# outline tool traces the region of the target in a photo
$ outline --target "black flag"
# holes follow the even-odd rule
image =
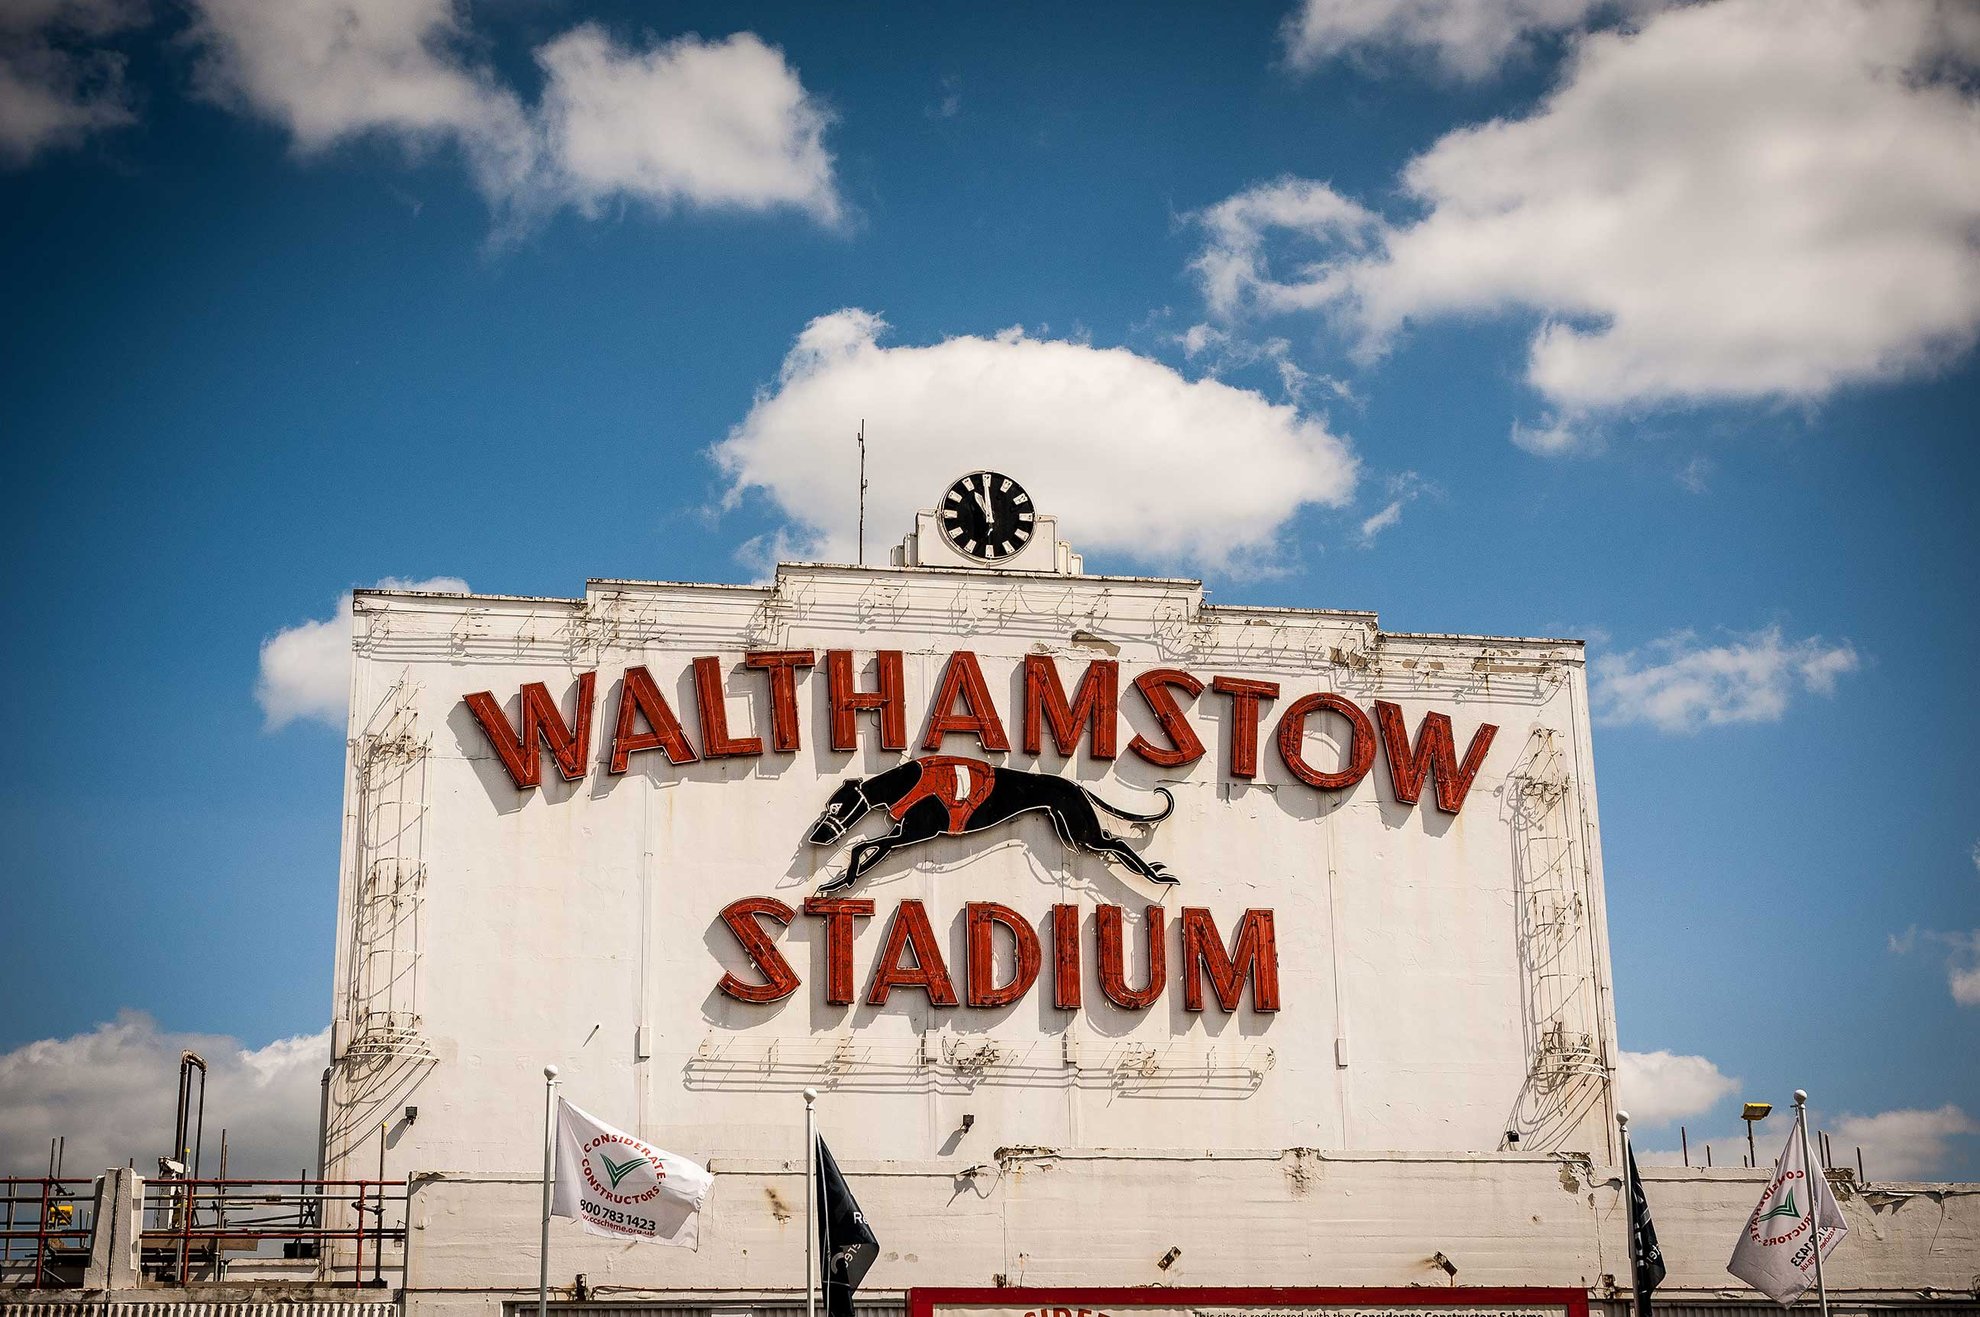
[[[1629,1177],[1631,1192],[1629,1210],[1635,1283],[1635,1317],[1651,1317],[1651,1296],[1667,1274],[1631,1145],[1627,1150]]]
[[[825,1294],[827,1317],[853,1317],[853,1296],[878,1254],[878,1241],[859,1208],[822,1137],[817,1141],[816,1158],[821,1277]]]

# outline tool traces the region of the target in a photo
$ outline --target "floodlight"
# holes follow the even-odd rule
[[[1757,1151],[1754,1141],[1753,1126],[1756,1121],[1764,1119],[1771,1113],[1772,1106],[1769,1102],[1744,1102],[1741,1118],[1747,1123],[1749,1147],[1748,1165],[1757,1166]]]

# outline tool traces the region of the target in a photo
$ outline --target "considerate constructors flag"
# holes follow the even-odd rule
[[[552,1214],[577,1219],[587,1232],[613,1238],[647,1241],[698,1248],[699,1213],[712,1187],[712,1175],[697,1163],[655,1147],[610,1126],[559,1097],[556,1121],[556,1149]]]
[[[1788,1306],[1816,1284],[1815,1239],[1819,1227],[1821,1257],[1826,1260],[1845,1235],[1848,1226],[1825,1176],[1818,1167],[1812,1174],[1804,1156],[1803,1116],[1798,1115],[1772,1178],[1742,1232],[1728,1265],[1729,1272],[1780,1303]]]

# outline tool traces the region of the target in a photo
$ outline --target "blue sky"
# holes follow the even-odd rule
[[[308,1],[281,24],[241,0],[35,0],[0,18],[0,417],[9,505],[0,591],[5,697],[24,750],[1,806],[10,951],[0,977],[0,1160],[45,1156],[47,1058],[130,1069],[200,1034],[262,1076],[278,1041],[319,1031],[329,1007],[342,738],[327,722],[306,643],[352,586],[449,576],[488,592],[577,595],[586,576],[750,581],[776,553],[843,555],[852,499],[819,502],[814,471],[842,471],[862,413],[886,481],[870,543],[892,539],[962,446],[989,448],[1055,504],[1092,570],[1200,573],[1220,601],[1377,609],[1389,629],[1589,636],[1619,1024],[1646,1149],[1733,1135],[1738,1100],[1808,1087],[1839,1148],[1862,1141],[1871,1174],[1980,1177],[1980,719],[1971,690],[1980,291],[1980,34],[1959,7],[1898,0],[1565,5],[1543,26],[1520,3],[950,8]],[[318,1056],[280,1051],[311,1091]]]

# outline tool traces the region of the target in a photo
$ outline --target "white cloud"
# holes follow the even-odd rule
[[[1714,464],[1710,459],[1700,455],[1695,455],[1676,473],[1675,478],[1681,487],[1694,494],[1705,494],[1709,488],[1709,481],[1714,469]]]
[[[1888,949],[1895,954],[1910,954],[1918,945],[1920,939],[1945,948],[1948,989],[1953,1001],[1960,1006],[1980,1006],[1980,928],[1971,932],[1922,930],[1912,927],[1901,936],[1889,935]]]
[[[1281,33],[1291,65],[1306,72],[1330,60],[1350,54],[1418,53],[1430,56],[1445,73],[1464,79],[1481,79],[1526,50],[1535,37],[1575,30],[1597,17],[1624,7],[1604,0],[1304,0],[1284,22]],[[1626,7],[1649,8],[1645,3]]]
[[[181,1050],[194,1050],[208,1063],[203,1164],[206,1175],[217,1174],[220,1130],[227,1130],[230,1175],[243,1178],[293,1177],[315,1167],[321,1072],[329,1062],[328,1032],[279,1040],[253,1050],[228,1037],[164,1032],[146,1015],[129,1011],[87,1033],[31,1042],[0,1055],[0,1148],[8,1159],[0,1174],[46,1174],[49,1140],[66,1136],[64,1167],[68,1175],[88,1176],[135,1158],[140,1173],[156,1173],[156,1159],[171,1152],[174,1096]]]
[[[1175,335],[1166,336],[1166,341],[1182,349],[1186,360],[1199,363],[1206,373],[1220,379],[1230,372],[1261,365],[1268,366],[1277,379],[1283,398],[1297,405],[1304,404],[1310,389],[1317,385],[1333,398],[1356,404],[1360,402],[1349,385],[1333,376],[1312,374],[1295,360],[1291,342],[1282,336],[1255,340],[1233,334],[1229,330],[1200,322]]]
[[[1898,1181],[1945,1181],[1971,1178],[1964,1170],[1968,1159],[1955,1141],[1980,1132],[1980,1126],[1955,1103],[1932,1109],[1897,1109],[1864,1116],[1844,1114],[1832,1120],[1810,1111],[1810,1145],[1819,1157],[1816,1133],[1828,1134],[1833,1166],[1855,1169],[1860,1148],[1864,1173],[1870,1183]],[[1705,1166],[1708,1147],[1717,1166],[1743,1165],[1747,1154],[1747,1132],[1742,1126],[1734,1132],[1712,1135],[1693,1130],[1689,1136],[1690,1165]],[[1771,1165],[1792,1130],[1793,1107],[1783,1104],[1777,1107],[1774,1118],[1758,1126],[1755,1151],[1762,1165]],[[1638,1159],[1645,1165],[1679,1165],[1684,1156],[1681,1148],[1652,1149],[1637,1146]]]
[[[1359,540],[1362,547],[1371,549],[1381,532],[1399,523],[1405,507],[1432,489],[1415,471],[1405,471],[1389,477],[1384,483],[1388,501],[1378,511],[1363,520],[1359,527]]]
[[[95,131],[132,124],[136,118],[124,83],[125,57],[98,44],[105,38],[148,22],[144,0],[10,0],[0,6],[0,166],[23,166],[45,150],[74,145]]]
[[[211,97],[269,119],[288,130],[299,152],[317,153],[350,139],[375,134],[415,150],[453,144],[465,151],[481,190],[491,197],[506,197],[525,185],[536,169],[537,148],[530,123],[518,98],[467,53],[468,31],[452,0],[304,0],[274,5],[255,0],[194,0],[193,38],[203,51],[197,76]]]
[[[1926,373],[1968,349],[1980,330],[1980,171],[1953,164],[1980,158],[1980,110],[1969,81],[1980,61],[1980,9],[1920,0],[1720,0],[1661,12],[1637,30],[1584,36],[1559,85],[1532,114],[1454,130],[1408,164],[1400,181],[1421,216],[1389,225],[1322,183],[1287,178],[1252,188],[1199,214],[1207,244],[1192,265],[1215,315],[1323,310],[1340,319],[1367,356],[1381,352],[1409,320],[1521,313],[1543,318],[1531,341],[1526,379],[1561,416],[1534,432],[1532,446],[1545,451],[1583,414],[1653,404],[1747,399],[1816,400],[1843,386]]]
[[[959,75],[944,75],[941,79],[942,95],[940,101],[925,108],[924,114],[931,119],[950,119],[958,115],[962,108],[962,81]]]
[[[1830,646],[1817,638],[1786,641],[1778,627],[1770,627],[1714,645],[1704,645],[1692,631],[1674,633],[1640,650],[1597,657],[1591,666],[1592,700],[1597,719],[1613,725],[1643,723],[1665,732],[1694,732],[1706,726],[1779,721],[1796,693],[1832,695],[1837,677],[1860,667],[1859,655],[1848,642]]]
[[[780,562],[798,561],[815,555],[815,542],[803,533],[794,534],[789,526],[780,526],[770,531],[746,539],[734,552],[735,559],[752,573],[753,584],[769,585],[774,582],[777,567]]]
[[[1596,446],[1580,425],[1572,423],[1555,416],[1547,416],[1535,425],[1517,421],[1512,426],[1510,436],[1515,446],[1539,456],[1560,456],[1572,453],[1586,453]]]
[[[1706,1111],[1735,1091],[1739,1080],[1722,1074],[1714,1063],[1702,1056],[1682,1055],[1662,1050],[1642,1053],[1626,1051],[1620,1053],[1617,1081],[1619,1104],[1628,1110],[1636,1127],[1651,1127]]]
[[[1271,313],[1328,308],[1349,292],[1344,277],[1350,267],[1337,269],[1316,260],[1300,265],[1298,279],[1283,282],[1271,275],[1270,257],[1283,254],[1271,240],[1304,240],[1316,255],[1337,247],[1360,253],[1378,241],[1386,229],[1381,217],[1342,196],[1324,183],[1290,177],[1249,188],[1190,217],[1208,234],[1208,241],[1191,263],[1213,315],[1231,317],[1247,309]]]
[[[588,215],[604,200],[622,194],[663,208],[678,204],[758,210],[790,205],[830,224],[841,218],[830,156],[821,143],[829,119],[778,51],[747,32],[714,42],[686,36],[645,51],[620,49],[598,26],[586,25],[567,33],[537,52],[548,79],[543,108],[548,143],[571,199]]]
[[[1129,351],[1033,337],[1016,328],[991,337],[955,337],[927,347],[881,347],[884,321],[864,310],[846,309],[812,320],[785,359],[779,377],[712,453],[730,482],[730,500],[759,489],[794,523],[806,548],[843,562],[853,554],[857,505],[852,481],[853,437],[862,417],[867,431],[869,558],[904,531],[949,481],[978,466],[993,466],[1019,478],[1077,549],[1127,553],[1143,561],[1232,569],[1268,558],[1285,523],[1305,504],[1344,505],[1353,493],[1357,464],[1348,444],[1313,416],[1212,379],[1190,381],[1167,366]]]
[[[1173,340],[1183,349],[1186,356],[1192,360],[1208,352],[1219,350],[1232,341],[1232,336],[1229,332],[1206,323],[1198,323],[1192,325]]]
[[[761,211],[788,206],[833,223],[842,214],[822,136],[829,118],[777,51],[748,32],[713,41],[689,35],[646,48],[621,46],[595,24],[575,27],[535,51],[546,79],[540,106],[528,107],[478,53],[457,0],[194,0],[201,83],[211,97],[281,124],[306,155],[369,135],[418,151],[454,145],[465,154],[481,193],[511,222],[523,223],[567,204],[590,216],[618,197],[642,201],[662,210],[689,206]]]
[[[341,732],[347,727],[353,615],[352,594],[342,595],[335,613],[327,619],[305,621],[275,633],[262,643],[255,696],[263,711],[266,731],[275,731],[297,720],[314,720]],[[373,588],[434,593],[470,593],[467,582],[450,576],[418,580],[384,578]]]
[[[1958,1106],[1950,1103],[1935,1109],[1898,1109],[1866,1116],[1842,1115],[1833,1122],[1811,1121],[1811,1131],[1819,1127],[1828,1133],[1835,1163],[1854,1166],[1856,1149],[1861,1147],[1865,1174],[1873,1181],[1909,1180],[1950,1177],[1954,1154],[1953,1137],[1980,1133],[1980,1126]]]
[[[1358,530],[1364,546],[1371,546],[1380,532],[1393,526],[1400,521],[1403,505],[1402,499],[1395,499],[1390,501],[1376,513],[1363,520]]]

